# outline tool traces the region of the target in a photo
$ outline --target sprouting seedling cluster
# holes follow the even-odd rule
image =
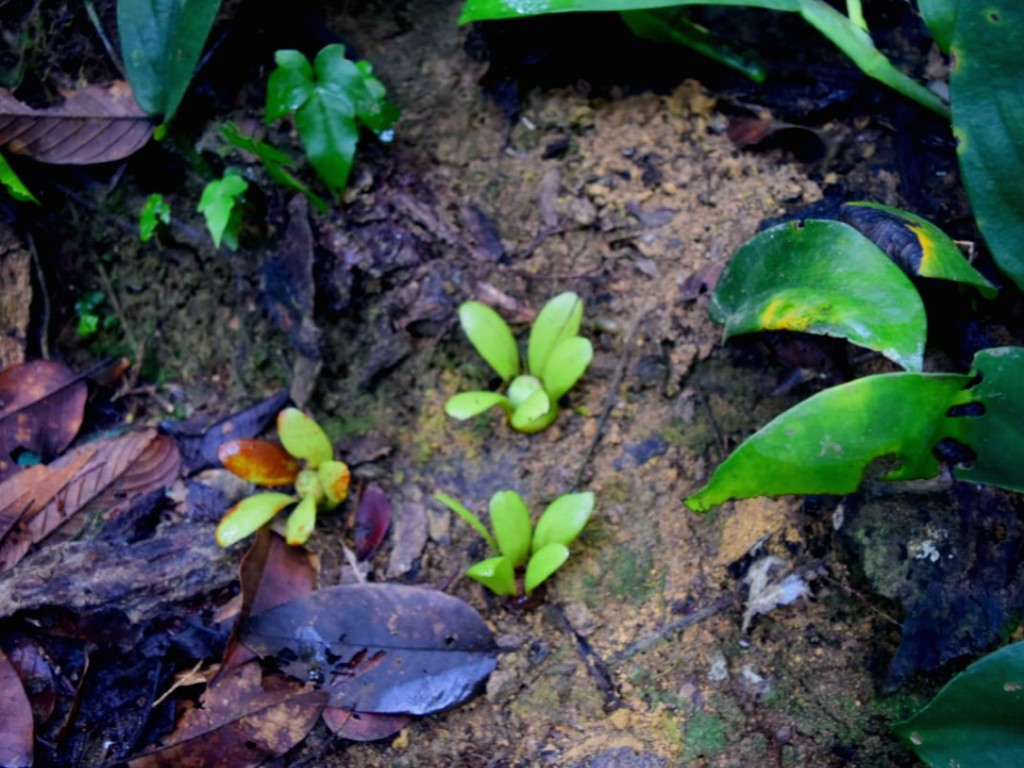
[[[458,501],[442,493],[435,494],[435,498],[452,510],[482,536],[498,555],[479,562],[468,569],[466,574],[500,596],[517,597],[523,592],[529,595],[560,568],[570,556],[568,547],[580,534],[592,514],[595,496],[592,492],[566,494],[556,499],[547,507],[535,527],[523,498],[512,489],[496,492],[490,501],[490,532],[479,517]],[[522,573],[522,591],[517,577]]]
[[[350,470],[344,462],[334,460],[331,442],[321,427],[298,408],[287,408],[277,415],[277,428],[281,445],[258,439],[237,439],[222,444],[218,450],[218,459],[234,474],[257,485],[272,488],[293,486],[294,493],[262,492],[246,498],[229,509],[216,528],[217,543],[226,547],[248,536],[266,524],[284,508],[294,506],[286,525],[286,539],[289,545],[303,545],[312,533],[318,508],[331,510],[347,497],[350,481]]]
[[[475,391],[459,393],[448,400],[444,409],[449,415],[462,421],[499,405],[505,412],[512,427],[520,432],[533,433],[549,427],[558,415],[558,402],[585,372],[593,356],[592,343],[579,335],[584,303],[576,293],[566,292],[553,297],[540,311],[531,329],[527,350],[527,373],[522,373],[519,349],[510,328],[497,312],[480,302],[472,301],[462,304],[458,310],[461,326],[475,349],[508,386],[506,392]]]

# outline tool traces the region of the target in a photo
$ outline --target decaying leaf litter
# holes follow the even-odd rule
[[[682,511],[681,498],[696,488],[738,438],[800,398],[771,395],[782,374],[752,351],[724,354],[702,298],[717,269],[761,224],[873,174],[872,197],[890,204],[902,201],[898,173],[857,164],[840,180],[828,176],[873,152],[892,152],[884,126],[822,125],[832,155],[821,167],[801,165],[780,154],[739,153],[724,133],[729,121],[696,77],[662,94],[588,94],[581,87],[526,89],[515,123],[476,86],[485,67],[464,54],[467,32],[453,26],[458,4],[415,3],[409,9],[331,11],[331,25],[373,62],[406,111],[394,148],[374,148],[357,165],[345,206],[323,219],[269,187],[240,254],[212,251],[186,201],[171,202],[181,223],[156,247],[141,246],[92,190],[68,204],[87,211],[76,272],[57,281],[65,291],[89,284],[91,263],[101,265],[131,350],[149,359],[141,380],[167,383],[125,398],[135,413],[149,416],[162,406],[205,423],[288,386],[328,428],[357,479],[378,484],[394,506],[390,536],[371,564],[351,564],[339,544],[353,539],[345,514],[324,518],[316,538],[323,586],[366,578],[445,587],[481,611],[501,650],[483,696],[452,711],[415,721],[384,742],[356,746],[317,727],[281,764],[438,765],[914,765],[888,728],[920,692],[879,695],[900,637],[898,607],[871,595],[856,571],[865,560],[869,578],[884,564],[848,556],[831,530],[839,508],[754,499],[698,520]],[[596,360],[556,426],[530,438],[487,420],[459,426],[442,415],[447,396],[488,380],[452,323],[458,302],[480,298],[520,324],[559,290],[576,290],[586,301]],[[539,611],[513,615],[457,573],[483,553],[481,543],[430,498],[439,489],[481,508],[494,491],[513,486],[530,500],[549,500],[580,482],[598,495],[598,514]],[[226,603],[237,577],[237,556],[200,545],[205,561],[185,588],[120,593],[117,599],[138,613],[117,623],[122,647],[138,643],[142,616],[148,637],[178,637],[174,672],[184,675],[198,661],[217,662],[224,638],[204,646],[180,630],[200,597],[204,615]],[[164,552],[184,551],[172,528],[205,523],[210,536],[219,511],[161,512]],[[151,192],[145,166],[109,182],[130,212]],[[919,509],[959,492],[899,499],[921,522],[909,546],[944,546]],[[61,561],[44,547],[18,567],[58,574]],[[72,541],[65,557],[90,548],[79,575],[96,568],[98,547]],[[79,349],[65,333],[60,350],[84,364],[101,350]],[[216,471],[191,479],[193,498],[223,479]],[[865,502],[872,514],[892,515],[885,497]],[[151,672],[159,694],[170,686],[165,670]],[[68,600],[87,616],[105,603]],[[241,109],[231,119],[255,130],[255,117]],[[1014,500],[997,494],[1012,530]],[[100,541],[113,558],[125,558],[124,545]],[[994,574],[992,590],[1005,589],[1013,574]],[[218,147],[212,126],[199,146]],[[926,579],[927,559],[909,564]],[[242,92],[257,104],[260,83]],[[869,553],[868,536],[848,545]],[[757,364],[736,369],[746,354]]]

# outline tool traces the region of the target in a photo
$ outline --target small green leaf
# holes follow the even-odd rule
[[[592,492],[564,494],[553,501],[546,509],[535,527],[531,550],[535,553],[553,543],[557,543],[567,547],[579,536],[593,512],[595,498]]]
[[[510,328],[495,310],[481,302],[471,301],[462,304],[458,311],[461,326],[475,349],[480,355],[503,380],[513,379],[520,371],[519,354],[515,339]]]
[[[920,297],[907,276],[872,242],[848,225],[835,221],[807,220],[802,226],[792,223],[781,224],[756,235],[736,252],[718,283],[709,306],[712,318],[725,325],[725,338],[758,330],[784,330],[838,336],[880,353],[909,370],[921,370],[926,329],[925,311]]]
[[[378,139],[384,142],[390,142],[393,138],[393,128],[400,114],[399,108],[386,98],[386,89],[382,82],[374,75],[372,65],[366,61],[359,61],[355,63],[363,82],[365,92],[356,102],[356,112],[360,122],[377,135]]]
[[[553,404],[544,390],[538,390],[513,411],[510,421],[511,426],[518,431],[530,434],[535,433],[547,428],[556,419],[558,411],[557,406]]]
[[[311,469],[318,469],[322,463],[333,459],[333,447],[326,434],[316,421],[297,408],[286,408],[279,413],[277,419],[278,435],[285,450],[294,457],[305,461]]]
[[[512,405],[506,397],[498,393],[479,391],[474,391],[456,394],[445,403],[445,412],[450,416],[460,420],[464,420],[478,415],[495,406],[500,406],[508,413],[512,413]]]
[[[248,186],[248,182],[236,172],[227,171],[222,179],[211,181],[204,189],[196,211],[203,214],[215,245],[219,248],[223,239],[231,249],[237,248],[237,234],[240,223],[240,211],[237,207],[238,203]]]
[[[508,559],[514,568],[524,564],[530,552],[532,526],[528,509],[521,496],[513,490],[504,490],[494,494],[490,501],[490,521],[499,552]]]
[[[275,54],[276,67],[271,73],[268,79],[265,112],[265,123],[269,125],[278,120],[291,114],[301,108],[312,96],[315,89],[313,68],[306,56],[297,50],[278,50]]]
[[[524,587],[526,594],[530,594],[541,584],[557,571],[567,560],[570,554],[568,548],[559,543],[551,543],[534,553],[528,562],[524,580]]]
[[[347,498],[351,480],[350,468],[343,462],[328,459],[320,464],[317,471],[319,481],[324,491],[325,497],[324,507],[330,511]]]
[[[257,494],[246,498],[228,510],[217,526],[216,539],[220,546],[227,547],[248,536],[266,524],[280,511],[296,501],[295,497],[287,494],[270,492]]]
[[[286,543],[292,546],[304,545],[309,538],[315,526],[317,506],[314,496],[304,496],[299,502],[288,518],[286,529]]]
[[[550,299],[539,312],[532,326],[528,343],[528,369],[531,374],[538,377],[544,372],[546,363],[553,350],[561,341],[578,335],[582,320],[583,310],[583,302],[577,294],[570,292],[565,292]]]
[[[24,184],[11,167],[6,159],[0,154],[0,181],[8,191],[12,198],[21,202],[32,202],[38,204],[40,203],[31,192]]]
[[[513,379],[507,391],[509,401],[514,409],[519,407],[538,391],[544,390],[544,386],[540,379],[531,375],[523,374]]]
[[[441,502],[454,512],[484,538],[493,551],[500,552],[500,549],[496,540],[476,515],[462,504],[453,498],[445,494],[439,492],[434,494],[434,498]]]
[[[894,728],[903,740],[930,766],[962,766],[966,768],[1006,768],[1024,765],[1024,643],[1017,642],[980,659],[950,681],[928,705],[908,720],[896,724]]]
[[[484,585],[497,595],[509,597],[515,597],[518,593],[513,566],[505,556],[500,556],[485,560],[475,564],[466,571],[466,575]]]
[[[147,242],[152,238],[158,223],[169,224],[171,219],[171,210],[164,200],[162,195],[155,193],[149,196],[140,214],[139,225],[140,238],[141,242]]]
[[[543,370],[542,377],[544,387],[553,402],[557,403],[575,384],[585,372],[593,357],[593,350],[591,342],[585,338],[578,336],[562,340],[555,348],[548,358]]]

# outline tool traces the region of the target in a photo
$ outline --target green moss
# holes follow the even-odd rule
[[[686,760],[701,757],[712,757],[720,752],[725,748],[727,731],[726,724],[723,720],[707,712],[696,712],[689,718],[683,728],[683,756]]]
[[[650,573],[653,567],[653,551],[649,546],[633,545],[612,548],[605,559],[606,564],[603,581],[606,588],[617,600],[630,602],[634,605],[640,605],[649,597],[655,585],[650,578]]]

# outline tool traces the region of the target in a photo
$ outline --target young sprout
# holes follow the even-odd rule
[[[483,537],[498,555],[475,564],[466,571],[467,575],[499,595],[512,598],[520,596],[518,577],[522,573],[522,591],[529,595],[560,568],[570,556],[568,545],[578,537],[591,515],[594,507],[594,494],[590,492],[566,494],[554,500],[546,509],[535,526],[531,524],[530,514],[521,496],[511,489],[496,492],[490,501],[491,532],[473,512],[456,500],[442,493],[435,494],[435,498],[453,511]]]
[[[216,529],[216,541],[225,548],[250,535],[267,523],[284,508],[295,505],[287,521],[286,542],[292,546],[305,544],[313,529],[318,508],[333,509],[347,497],[350,481],[350,472],[346,464],[333,459],[333,448],[328,437],[315,421],[298,409],[289,407],[278,414],[277,427],[281,445],[254,439],[239,439],[223,443],[218,450],[218,459],[234,474],[257,485],[272,488],[292,486],[294,493],[264,492],[255,494],[234,505],[223,517]]]
[[[449,416],[462,420],[478,415],[495,406],[501,406],[513,428],[523,433],[535,433],[547,428],[557,417],[558,402],[583,375],[593,356],[591,341],[578,335],[583,313],[583,304],[578,294],[567,292],[555,296],[541,309],[531,329],[527,352],[527,373],[521,373],[520,356],[516,341],[508,325],[493,309],[477,301],[465,302],[459,309],[460,324],[475,349],[508,386],[506,392],[474,391],[457,394],[447,401],[445,409]]]

